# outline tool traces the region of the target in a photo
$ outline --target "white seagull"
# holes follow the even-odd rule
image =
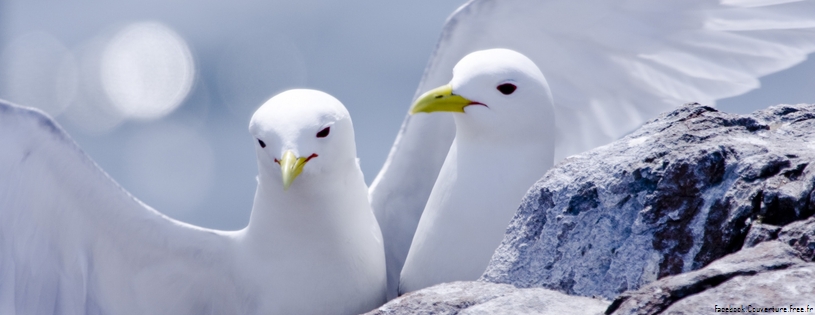
[[[331,95],[312,90],[289,90],[269,99],[252,117],[249,130],[257,142],[258,184],[249,225],[240,231],[219,231],[197,227],[168,218],[130,195],[94,163],[51,118],[38,111],[0,103],[0,293],[0,314],[355,314],[372,309],[385,302],[385,261],[380,230],[367,200],[367,189],[356,158],[353,126],[347,109]]]
[[[552,165],[554,156],[554,113],[551,94],[542,74],[532,61],[515,51],[504,49],[494,49],[470,53],[454,67],[452,82],[422,95],[411,108],[411,113],[447,111],[455,113],[456,135],[421,217],[401,274],[399,292],[409,292],[440,283],[461,280],[475,280],[483,273],[495,249],[502,239],[507,225],[525,191]]]
[[[716,100],[741,94],[759,87],[759,77],[788,68],[803,61],[815,48],[815,0],[675,0],[665,1],[619,0],[608,1],[566,0],[471,0],[454,12],[447,22],[417,90],[417,96],[452,80],[454,65],[471,52],[495,48],[511,49],[526,56],[539,67],[551,89],[554,102],[555,131],[550,136],[555,140],[554,161],[611,142],[660,113],[687,102],[698,102],[714,106]],[[385,164],[370,188],[372,206],[382,227],[388,264],[388,298],[395,297],[401,270],[420,218],[458,130],[451,114],[436,114],[407,116]],[[511,165],[513,160],[491,162]]]

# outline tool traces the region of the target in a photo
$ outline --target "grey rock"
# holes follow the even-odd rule
[[[458,314],[463,315],[499,315],[546,314],[572,314],[579,315],[602,314],[606,310],[610,303],[608,301],[586,297],[570,296],[559,292],[541,288],[531,288],[527,289],[519,289],[515,292],[466,309]]]
[[[480,304],[496,298],[504,296],[516,290],[513,286],[505,284],[499,284],[483,282],[452,282],[438,285],[405,294],[387,303],[376,310],[368,313],[373,315],[396,314],[456,314],[462,310],[474,305]]]
[[[778,240],[793,247],[799,253],[799,257],[807,261],[811,262],[815,261],[815,217],[811,217],[807,220],[794,222],[784,227],[780,227],[763,224],[753,224],[747,236],[744,246],[745,248],[754,246],[761,242],[773,240]]]
[[[714,307],[749,306],[787,306],[791,304],[804,306],[808,303],[815,303],[812,299],[815,295],[815,284],[812,280],[815,275],[815,264],[806,262],[798,257],[796,250],[778,241],[763,242],[755,246],[724,257],[699,270],[664,278],[633,291],[626,292],[617,297],[605,313],[610,314],[693,314],[714,313]]]
[[[716,287],[681,300],[668,307],[662,314],[703,314],[714,313],[716,307],[739,307],[746,313],[764,312],[769,308],[773,308],[772,313],[792,312],[794,307],[796,312],[812,312],[815,307],[815,286],[812,281],[815,277],[815,264],[808,264],[803,266],[796,266],[785,269],[765,272],[753,276],[745,275],[736,277]]]
[[[691,104],[659,117],[620,140],[585,153],[565,159],[551,170],[528,191],[508,228],[504,239],[494,256],[481,280],[524,287],[544,287],[572,295],[599,296],[611,299],[623,292],[637,289],[658,279],[699,269],[724,256],[742,249],[752,225],[768,228],[763,235],[755,228],[751,245],[786,235],[783,231],[773,236],[772,226],[781,226],[810,217],[815,212],[814,173],[808,165],[815,157],[811,139],[815,138],[815,105],[780,105],[746,116],[719,112],[709,107]],[[811,248],[813,241],[808,241],[799,246]]]
[[[804,221],[795,222],[784,227],[779,233],[778,240],[794,248],[802,259],[809,262],[815,262],[815,217],[811,217]]]
[[[779,233],[782,227],[772,225],[764,224],[753,222],[746,237],[743,248],[747,248],[752,247],[762,242],[767,241],[773,240],[777,239]]]
[[[470,315],[481,314],[542,314],[601,314],[610,305],[608,301],[576,296],[571,296],[558,292],[541,288],[521,289],[505,284],[498,284],[479,281],[445,283],[406,294],[389,302],[376,310],[366,313],[371,315],[423,314],[450,314]]]

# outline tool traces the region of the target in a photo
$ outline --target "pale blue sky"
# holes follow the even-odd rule
[[[129,23],[152,21],[162,23],[186,40],[194,60],[196,75],[190,94],[176,111],[160,120],[145,122],[123,122],[103,133],[86,130],[63,114],[56,118],[86,152],[121,185],[149,205],[178,219],[202,226],[223,229],[240,229],[247,223],[255,188],[256,166],[252,139],[247,132],[248,120],[255,108],[271,96],[287,88],[302,87],[323,90],[337,97],[349,110],[355,123],[358,152],[366,179],[370,184],[386,158],[446,18],[463,0],[374,1],[370,0],[344,1],[326,0],[288,1],[134,1],[130,2],[14,0],[0,2],[0,49],[5,52],[34,32],[49,39],[75,59],[80,71],[83,63],[95,57],[88,53],[94,42],[103,42]],[[762,80],[765,89],[719,102],[719,108],[728,111],[747,112],[776,103],[815,102],[815,63],[811,60],[802,65]],[[14,98],[2,76],[7,69],[0,68],[0,97],[26,105],[24,100]],[[66,111],[82,100],[76,96]]]

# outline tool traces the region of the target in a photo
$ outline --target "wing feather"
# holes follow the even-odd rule
[[[218,251],[216,232],[194,227],[171,219],[140,202],[116,183],[90,159],[54,121],[42,112],[0,102],[0,210],[0,313],[41,314],[84,314],[112,301],[98,299],[100,292],[89,294],[99,281],[128,283],[140,269],[162,256],[187,256],[210,247]]]
[[[791,67],[805,60],[815,49],[815,0],[685,0],[663,1],[638,0],[596,1],[553,0],[549,1],[517,0],[471,0],[455,11],[447,21],[417,89],[416,96],[451,79],[453,66],[469,52],[491,48],[510,48],[527,55],[540,67],[550,86],[555,101],[557,126],[556,161],[617,139],[659,113],[687,102],[697,102],[715,105],[715,100],[745,93],[760,86],[759,77]],[[419,217],[454,136],[453,120],[448,114],[407,116],[385,164],[371,186],[370,193],[372,205],[382,226],[388,259],[389,281],[397,281]]]

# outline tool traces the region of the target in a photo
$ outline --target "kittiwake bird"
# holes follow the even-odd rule
[[[615,140],[658,114],[687,102],[715,105],[716,100],[742,94],[759,87],[759,77],[791,67],[806,59],[815,49],[815,0],[752,0],[646,1],[628,0],[598,1],[470,0],[448,18],[418,87],[416,97],[451,81],[454,67],[464,56],[476,51],[495,48],[511,49],[528,57],[542,72],[552,92],[554,115],[554,161]],[[383,231],[388,265],[388,298],[396,296],[400,274],[420,218],[459,128],[454,122],[453,114],[407,115],[385,164],[370,187],[371,203]],[[509,165],[519,163],[520,157],[508,157],[495,163]],[[495,180],[510,181],[509,176]]]
[[[505,49],[491,49],[472,53],[463,58],[454,68],[452,82],[425,93],[415,103],[410,113],[447,111],[455,113],[456,135],[423,212],[401,273],[400,292],[409,292],[439,283],[460,280],[475,280],[483,273],[496,247],[500,244],[507,225],[525,191],[552,165],[554,157],[554,112],[551,95],[544,76],[531,60],[519,53]]]
[[[280,93],[261,106],[252,117],[249,130],[254,139],[259,171],[257,191],[248,227],[238,231],[219,231],[197,227],[166,217],[129,194],[94,163],[53,120],[41,112],[0,102],[0,279],[0,314],[359,314],[385,303],[385,262],[381,233],[368,202],[367,189],[357,161],[353,126],[348,111],[337,99],[323,92],[301,89]]]

